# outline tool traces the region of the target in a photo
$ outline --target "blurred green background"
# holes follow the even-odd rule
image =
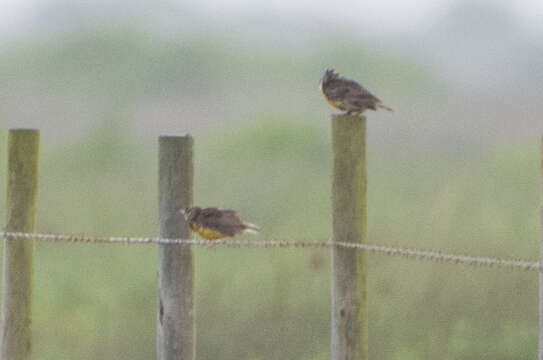
[[[371,243],[435,249],[471,255],[538,258],[540,179],[539,134],[543,133],[541,118],[541,32],[525,29],[504,2],[446,5],[426,24],[392,30],[309,13],[300,14],[278,4],[269,12],[247,4],[247,12],[220,17],[206,7],[119,2],[115,5],[41,1],[35,8],[35,18],[18,23],[22,27],[0,41],[0,189],[6,189],[6,140],[8,127],[38,127],[42,134],[38,223],[39,232],[140,236],[157,236],[157,135],[191,132],[195,138],[195,204],[237,209],[242,217],[261,226],[262,234],[250,239],[325,240],[331,233],[331,153],[329,109],[318,92],[318,81],[325,67],[334,67],[341,73],[359,80],[397,111],[393,113],[368,113],[369,239]],[[370,359],[534,359],[537,345],[537,273],[427,263],[375,255],[369,257]],[[326,250],[196,249],[197,359],[328,359],[329,355],[330,253]],[[157,250],[155,246],[95,245],[37,243],[35,268],[34,359],[149,359],[155,356]]]

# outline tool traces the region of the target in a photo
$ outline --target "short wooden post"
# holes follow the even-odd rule
[[[332,120],[333,166],[333,241],[339,242],[366,243],[367,182],[366,175],[366,118],[362,116],[348,115],[333,115]],[[332,279],[331,340],[331,360],[368,360],[368,343],[366,291],[366,257],[364,252],[341,248],[332,248]]]
[[[174,244],[160,244],[159,250],[158,295],[157,334],[157,360],[195,360],[195,342],[193,288],[194,275],[192,247]],[[184,136],[159,136],[159,207],[160,237],[165,238],[188,238],[192,235],[179,210],[192,205],[193,197],[193,138],[189,135]]]
[[[26,360],[31,358],[32,289],[33,285],[33,240],[13,238],[9,238],[4,241],[3,270],[2,309],[0,335],[0,360]],[[8,158],[7,217],[5,231],[10,232],[33,232],[35,228],[36,208],[38,185],[39,142],[39,131],[27,129],[11,129],[8,135]]]
[[[543,273],[542,269],[543,261],[543,136],[541,139],[541,156],[540,160],[541,162],[541,178],[540,209],[541,212],[540,217],[540,255],[539,284],[539,336],[538,359],[543,360]]]

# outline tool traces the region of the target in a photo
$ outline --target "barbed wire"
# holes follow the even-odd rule
[[[358,250],[370,253],[443,263],[456,264],[462,264],[474,266],[504,268],[519,270],[543,272],[539,262],[519,259],[509,259],[490,257],[480,257],[468,255],[463,255],[434,251],[368,244],[341,242],[333,241],[333,237],[326,241],[298,241],[276,240],[254,240],[236,239],[216,240],[212,241],[195,239],[174,239],[154,237],[113,237],[66,234],[29,233],[0,231],[0,236],[9,239],[24,239],[53,242],[92,243],[101,244],[105,243],[130,244],[162,244],[210,247],[221,246],[235,248],[338,248]]]

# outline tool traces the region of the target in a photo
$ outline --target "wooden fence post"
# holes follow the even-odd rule
[[[540,157],[541,165],[541,178],[540,209],[541,212],[540,217],[540,234],[541,238],[540,243],[540,257],[539,264],[540,262],[539,277],[539,335],[538,358],[539,360],[543,360],[543,274],[541,266],[543,265],[543,135],[541,141],[541,153]]]
[[[158,294],[157,333],[157,360],[195,360],[195,340],[193,291],[194,273],[192,247],[175,244],[159,244]],[[181,238],[188,239],[191,235],[190,229],[185,222],[179,210],[192,205],[193,197],[193,138],[189,135],[184,136],[159,136],[159,206],[160,238]]]
[[[27,360],[31,358],[32,289],[33,285],[33,254],[34,240],[10,238],[4,241],[3,270],[2,309],[0,335],[0,360]],[[34,232],[35,228],[36,208],[38,185],[39,139],[39,131],[27,129],[11,129],[8,135],[8,159],[7,214],[5,232]]]
[[[366,243],[367,188],[366,169],[366,118],[362,116],[348,115],[333,115],[332,120],[333,166],[333,241],[338,242]],[[365,252],[333,247],[332,251],[331,360],[368,360],[368,344],[366,290],[366,280],[367,276]]]

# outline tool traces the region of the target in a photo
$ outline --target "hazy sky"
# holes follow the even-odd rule
[[[355,23],[369,30],[382,31],[403,31],[407,28],[419,27],[423,28],[456,3],[460,3],[467,0],[382,0],[376,1],[342,0],[332,2],[328,0],[299,0],[295,1],[285,0],[191,0],[183,2],[179,1],[156,2],[153,6],[159,8],[167,4],[168,8],[177,3],[181,6],[189,6],[194,9],[202,11],[210,17],[219,17],[255,11],[261,12],[266,11],[272,14],[285,13],[292,15],[308,16],[334,20],[340,22]],[[0,30],[15,34],[23,26],[25,21],[36,15],[36,10],[41,6],[57,2],[53,0],[0,0]],[[543,0],[472,0],[472,2],[498,4],[509,10],[529,31],[535,31],[539,34],[543,33]],[[135,1],[136,6],[150,7],[150,3]]]
[[[296,14],[305,15],[313,15],[357,23],[375,28],[387,28],[391,30],[398,30],[418,24],[423,25],[432,21],[457,3],[467,2],[500,5],[509,10],[522,22],[529,26],[543,31],[543,0],[458,0],[383,0],[375,1],[343,0],[331,2],[330,0],[300,0],[296,1],[274,0],[208,0],[194,3],[210,12],[223,12],[229,10],[237,12],[243,9],[259,9],[266,8],[275,12],[285,11]]]

